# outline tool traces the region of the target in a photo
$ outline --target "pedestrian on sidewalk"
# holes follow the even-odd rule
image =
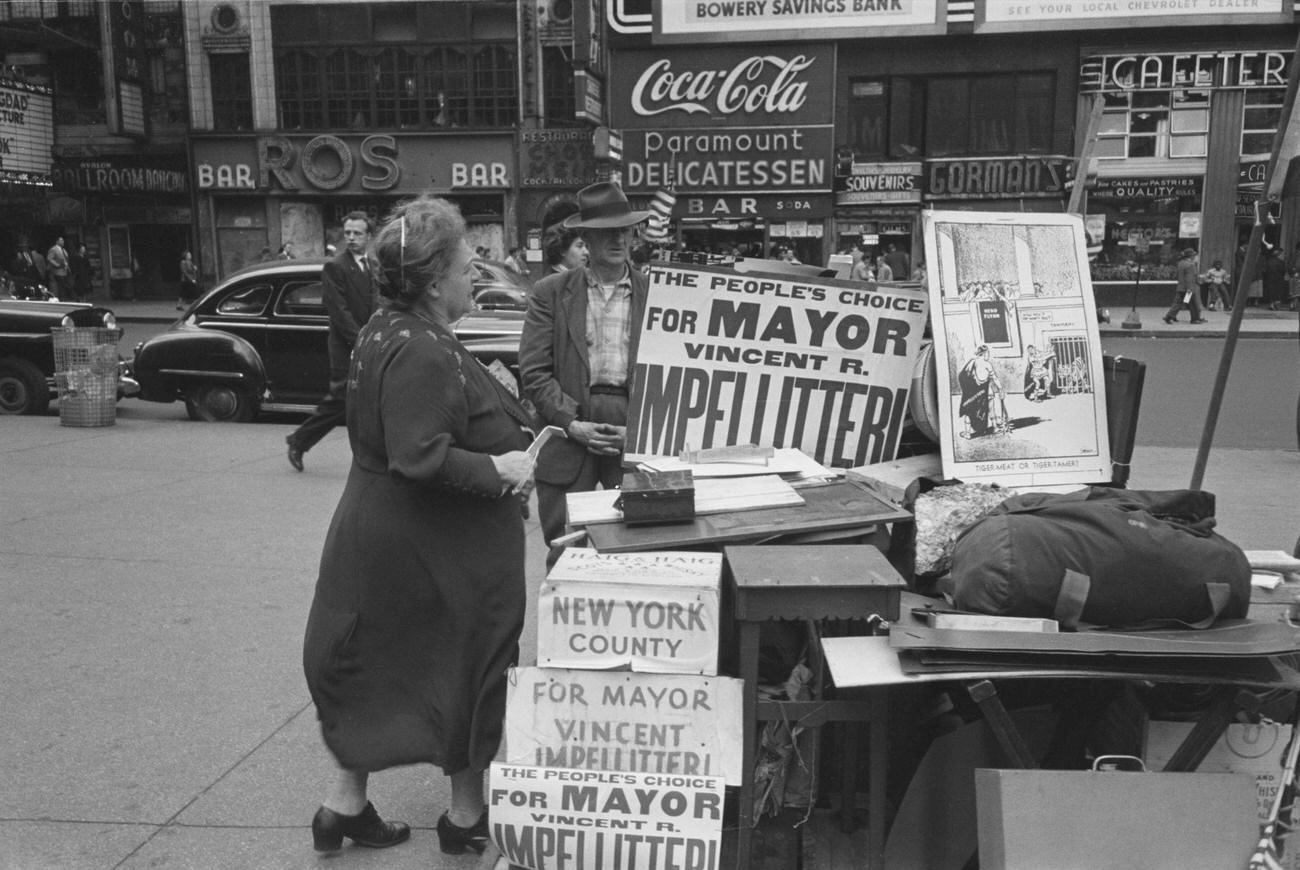
[[[1276,247],[1268,247],[1263,253],[1263,261],[1260,268],[1260,276],[1262,280],[1263,294],[1263,302],[1270,310],[1276,311],[1288,303],[1288,290],[1286,274],[1287,270],[1280,250]]]
[[[1230,277],[1222,265],[1222,260],[1215,260],[1212,267],[1204,275],[1203,289],[1206,294],[1206,307],[1210,310],[1216,310],[1221,301],[1223,310],[1228,311],[1232,309],[1232,299],[1229,292]]]
[[[528,411],[456,340],[451,323],[472,309],[473,252],[465,240],[465,223],[453,204],[427,195],[399,207],[377,236],[373,251],[384,306],[361,330],[349,375],[347,424],[354,455],[349,475],[327,535],[304,641],[303,666],[325,744],[339,766],[335,785],[311,821],[315,849],[337,851],[346,837],[363,846],[387,848],[409,839],[409,825],[383,820],[367,798],[368,774],[399,765],[430,762],[451,778],[451,805],[436,822],[443,853],[483,852],[489,840],[483,775],[501,745],[509,668],[516,664],[526,605],[524,504],[532,485]]]
[[[180,274],[178,302],[176,306],[177,310],[181,310],[198,298],[198,284],[199,274],[196,265],[193,260],[191,251],[184,250],[180,263]]]
[[[375,308],[374,290],[367,251],[373,226],[366,212],[358,210],[348,213],[343,222],[344,250],[326,263],[322,270],[322,295],[329,318],[328,345],[330,372],[329,391],[309,418],[286,438],[288,462],[299,472],[304,471],[303,456],[334,427],[345,423],[345,395],[350,358],[359,330],[370,318]]]
[[[79,244],[76,251],[69,256],[73,300],[77,302],[85,302],[92,294],[92,272],[85,244]]]
[[[1177,315],[1184,305],[1188,307],[1193,324],[1208,322],[1202,315],[1199,298],[1199,287],[1197,277],[1196,252],[1193,248],[1186,248],[1177,264],[1177,280],[1173,302],[1163,317],[1165,324],[1177,323]]]
[[[70,288],[66,285],[70,284],[70,265],[67,251],[64,246],[64,239],[60,235],[48,250],[46,256],[50,292],[55,298],[59,297]]]

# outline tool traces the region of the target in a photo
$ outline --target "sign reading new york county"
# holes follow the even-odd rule
[[[719,867],[724,784],[720,777],[648,774],[491,764],[489,803],[491,837],[508,863],[533,870],[715,870]]]
[[[729,785],[741,785],[742,681],[734,678],[680,674],[634,674],[629,672],[525,667],[512,671],[506,703],[506,762],[513,764],[648,773],[720,776]]]
[[[53,91],[49,88],[9,79],[0,79],[0,182],[47,187],[51,185],[52,150],[54,138],[53,109]]]
[[[713,268],[664,265],[653,267],[631,392],[626,442],[630,462],[646,456],[675,456],[688,445],[693,449],[749,444],[798,448],[826,466],[849,467],[893,459],[901,432],[915,358],[919,352],[927,308],[925,293],[911,288],[827,279],[794,279]]]

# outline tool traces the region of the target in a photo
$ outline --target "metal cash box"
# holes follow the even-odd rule
[[[624,522],[630,525],[642,525],[691,521],[695,516],[694,484],[692,471],[685,470],[661,472],[625,472],[622,482],[621,493],[614,505],[622,512]]]

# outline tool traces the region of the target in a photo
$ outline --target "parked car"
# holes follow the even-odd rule
[[[252,420],[262,411],[311,411],[328,390],[328,316],[323,303],[321,280],[324,259],[295,259],[257,264],[236,272],[205,293],[167,330],[136,346],[133,372],[140,385],[140,398],[158,402],[184,401],[190,419],[214,422]],[[486,364],[497,358],[516,372],[522,311],[480,311],[469,314],[453,327],[475,356]]]
[[[478,273],[473,286],[473,298],[478,307],[485,310],[525,310],[527,306],[527,297],[532,287],[531,280],[500,262],[489,260],[478,259],[472,262]]]
[[[0,414],[43,414],[48,408],[51,398],[57,394],[52,327],[71,325],[85,328],[113,326],[115,322],[113,313],[108,309],[83,303],[5,299],[0,299]],[[119,361],[118,398],[136,393],[139,389],[128,373],[125,361]]]

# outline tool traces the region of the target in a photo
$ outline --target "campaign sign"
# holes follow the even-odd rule
[[[716,870],[719,866],[724,784],[720,777],[650,774],[493,764],[490,777],[489,810],[491,837],[508,863],[533,870],[662,870],[669,867],[684,870]]]
[[[719,638],[721,554],[685,552],[605,554],[583,548],[569,548],[563,553],[539,591],[538,664],[550,668],[630,669],[638,672],[716,674]]]
[[[648,456],[677,456],[681,451],[748,444],[798,448],[824,465],[845,468],[894,459],[902,429],[915,360],[920,350],[927,313],[926,294],[918,288],[836,280],[734,272],[730,269],[665,264],[653,266],[631,390],[626,442],[629,462],[643,461]]]
[[[524,667],[512,671],[506,703],[506,759],[509,764],[632,772],[718,776],[733,787],[741,784],[742,681],[734,678],[671,674],[658,674]]]

